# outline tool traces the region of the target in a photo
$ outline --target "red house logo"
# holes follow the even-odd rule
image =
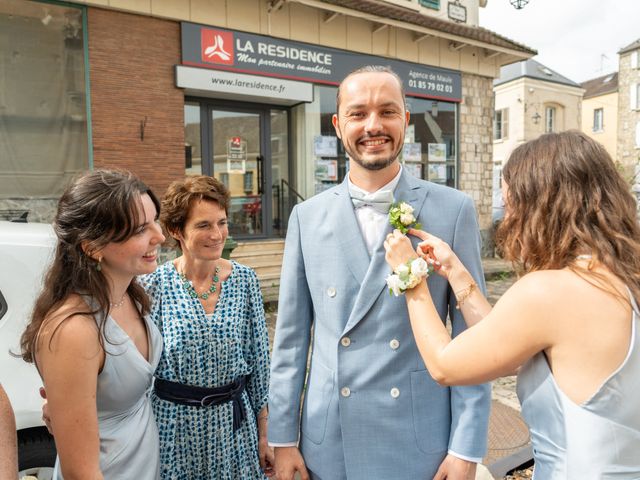
[[[234,60],[233,33],[219,30],[201,28],[201,52],[202,60],[209,63],[229,65],[234,65]]]

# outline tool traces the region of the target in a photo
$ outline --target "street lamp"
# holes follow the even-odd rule
[[[515,7],[517,9],[521,9],[526,5],[528,4],[529,0],[510,0],[511,5]]]

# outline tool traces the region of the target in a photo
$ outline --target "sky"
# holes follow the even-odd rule
[[[536,60],[560,74],[578,83],[618,70],[618,50],[640,38],[640,0],[531,0],[523,9],[517,10],[511,5],[509,0],[488,0],[486,8],[480,8],[479,22],[481,26],[538,51]]]

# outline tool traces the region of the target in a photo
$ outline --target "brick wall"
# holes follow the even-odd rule
[[[459,188],[473,198],[479,218],[480,229],[483,239],[483,255],[493,256],[492,209],[492,184],[493,168],[492,164],[493,148],[492,137],[494,102],[494,98],[491,78],[468,74],[462,74],[462,102],[460,106],[460,153]]]
[[[182,91],[174,86],[174,65],[180,63],[180,23],[148,17],[94,8],[88,8],[89,57],[94,168],[114,167],[127,169],[136,173],[161,196],[169,182],[184,175],[184,141],[183,114],[184,96]],[[144,139],[141,138],[141,122],[145,122]]]

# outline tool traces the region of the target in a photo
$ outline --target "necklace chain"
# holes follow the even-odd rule
[[[183,287],[192,298],[199,298],[205,300],[207,300],[209,296],[217,291],[217,284],[219,281],[219,277],[220,267],[216,265],[212,280],[212,282],[210,286],[207,290],[200,294],[198,294],[193,286],[193,283],[182,273],[178,273]]]
[[[125,292],[122,297],[120,301],[112,303],[111,302],[109,303],[110,307],[116,309],[122,307],[126,299],[127,295],[127,293]]]

